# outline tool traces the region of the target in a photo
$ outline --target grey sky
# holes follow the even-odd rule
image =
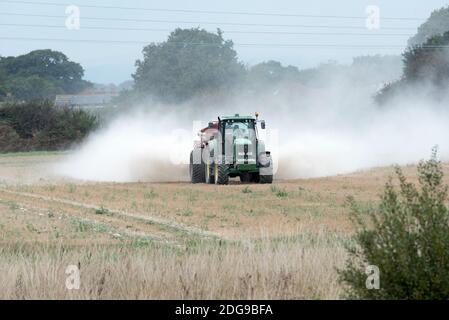
[[[305,68],[330,60],[349,63],[354,56],[370,54],[399,54],[404,46],[408,38],[416,32],[416,28],[428,17],[433,10],[448,5],[447,1],[435,0],[420,1],[392,0],[374,1],[352,0],[339,1],[325,0],[306,1],[300,0],[280,0],[276,1],[260,0],[230,0],[218,2],[207,0],[184,1],[178,0],[150,1],[129,0],[125,2],[116,0],[106,1],[101,0],[89,1],[33,0],[25,1],[33,3],[13,3],[0,1],[0,56],[17,55],[37,49],[49,48],[62,51],[72,60],[81,63],[85,69],[86,79],[102,83],[118,83],[131,78],[135,60],[141,57],[142,43],[104,43],[48,41],[31,41],[37,38],[127,41],[158,42],[166,39],[169,31],[143,31],[83,29],[83,27],[127,28],[138,28],[171,30],[177,27],[203,27],[214,32],[219,26],[224,32],[225,38],[234,40],[240,59],[248,65],[271,59]],[[191,10],[260,13],[303,14],[323,17],[301,17],[221,14],[113,9],[82,7],[88,5]],[[364,18],[333,18],[328,16],[364,17],[366,5],[377,5],[380,9],[381,18],[420,18],[424,20],[381,20],[381,28],[377,31],[356,28],[365,28]],[[65,6],[35,4],[39,2],[79,5],[81,12],[81,30],[65,30]],[[82,19],[89,18],[160,20],[174,22],[154,22]],[[339,28],[261,26],[261,24],[328,26],[335,26]],[[290,34],[240,33],[247,32],[290,32],[314,34]],[[291,48],[279,46],[283,44],[306,45],[325,45],[325,47],[308,46]],[[225,23],[260,24],[257,26],[224,25]],[[345,35],[319,35],[315,33],[346,33]],[[33,25],[61,26],[59,28],[41,28]],[[238,44],[264,44],[264,46],[242,46]],[[27,40],[4,39],[5,37],[27,38]],[[29,17],[35,15],[59,16],[61,17]],[[343,46],[355,44],[362,47],[348,48]],[[362,33],[367,35],[347,35],[347,33]],[[195,23],[179,23],[179,21],[191,21]],[[375,46],[388,46],[381,49]],[[341,29],[341,27],[353,27],[348,29]],[[211,22],[206,24],[199,22]]]

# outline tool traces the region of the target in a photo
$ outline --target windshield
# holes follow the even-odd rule
[[[228,120],[223,123],[225,139],[224,145],[226,158],[230,163],[234,163],[238,159],[243,159],[245,156],[255,161],[255,157],[257,148],[256,144],[257,138],[256,139],[255,121],[251,119],[239,119],[237,120]]]
[[[250,120],[228,120],[230,121],[226,121],[224,125],[225,129],[225,134],[227,135],[231,135],[236,138],[242,138],[251,139],[253,138],[255,134],[254,129],[254,121]]]

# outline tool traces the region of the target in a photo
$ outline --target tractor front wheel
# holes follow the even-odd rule
[[[229,168],[227,164],[223,163],[219,164],[215,163],[214,166],[214,176],[215,184],[225,185],[229,183]]]
[[[247,183],[252,182],[252,174],[248,173],[241,173],[240,175],[240,179],[241,183]]]

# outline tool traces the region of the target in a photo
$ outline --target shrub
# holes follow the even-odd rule
[[[396,167],[396,172],[399,183],[399,191],[392,183],[392,179],[386,184],[380,203],[376,209],[366,212],[369,218],[365,219],[354,201],[351,201],[355,221],[360,228],[355,237],[355,245],[348,246],[349,258],[345,269],[339,270],[340,280],[348,286],[347,295],[352,298],[373,299],[449,299],[449,216],[447,204],[447,186],[443,184],[443,173],[441,164],[436,157],[436,149],[434,149],[430,161],[421,161],[418,167],[418,175],[419,187],[407,181],[400,169]],[[380,286],[379,290],[366,288],[367,276],[364,271],[367,265],[374,265],[379,268]]]
[[[375,102],[379,105],[384,105],[388,102],[392,100],[395,96],[397,96],[402,92],[403,92],[405,88],[405,84],[404,80],[399,80],[385,84],[384,85],[380,90],[375,93],[373,97]]]
[[[75,143],[79,142],[98,126],[97,117],[79,109],[59,108],[54,106],[52,102],[48,100],[34,100],[34,101],[23,103],[9,103],[0,107],[0,135],[2,141],[0,144],[0,152],[39,150],[53,150],[64,149]]]

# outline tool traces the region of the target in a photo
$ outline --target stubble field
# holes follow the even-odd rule
[[[344,247],[351,239],[354,229],[348,214],[347,197],[352,196],[363,206],[374,206],[388,177],[394,173],[392,167],[367,170],[346,175],[314,179],[275,181],[273,185],[262,185],[234,183],[228,186],[194,185],[187,183],[99,183],[76,181],[56,176],[51,173],[51,166],[67,155],[59,153],[31,153],[0,156],[0,285],[0,298],[27,299],[291,299],[336,299],[342,297],[344,288],[338,283],[337,269],[344,266],[346,255]],[[80,289],[68,290],[66,286],[66,267],[74,264],[80,269]],[[414,166],[404,167],[404,172],[414,182],[416,170]],[[445,172],[449,172],[449,165],[444,165]]]

